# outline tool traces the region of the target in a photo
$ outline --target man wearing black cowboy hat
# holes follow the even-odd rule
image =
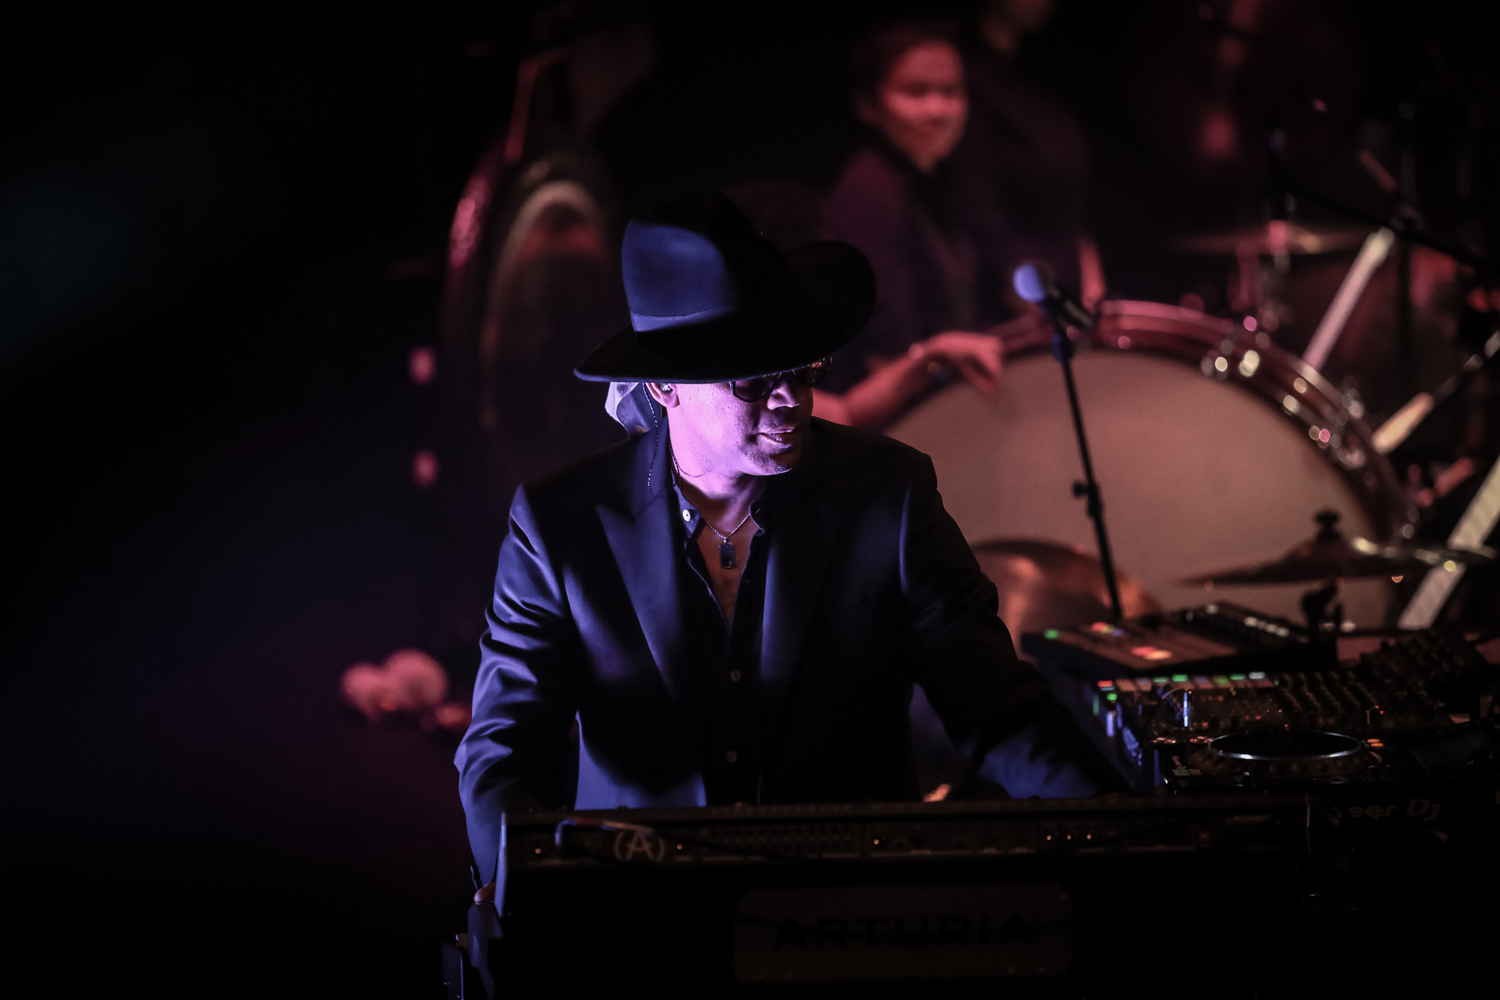
[[[581,378],[626,384],[644,433],[518,490],[502,548],[470,728],[456,756],[475,860],[486,880],[494,876],[503,811],[540,806],[587,809],[767,802],[902,800],[917,795],[907,711],[914,683],[921,685],[957,745],[972,753],[981,773],[1022,797],[1091,795],[1118,787],[1119,780],[1030,669],[1017,661],[1009,633],[996,614],[997,596],[941,502],[929,458],[889,439],[811,419],[811,387],[868,316],[875,291],[868,262],[850,245],[824,241],[781,255],[719,194],[687,199],[632,221],[625,235],[622,264],[632,322],[575,369]],[[578,774],[571,773],[570,727],[579,724]]]

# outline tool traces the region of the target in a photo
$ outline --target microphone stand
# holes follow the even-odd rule
[[[1061,363],[1085,480],[1072,483],[1072,496],[1085,498],[1087,514],[1093,523],[1101,564],[1109,594],[1111,622],[1117,624],[1123,619],[1123,613],[1116,574],[1104,519],[1101,495],[1094,474],[1080,407],[1072,365],[1074,346],[1068,335],[1066,325],[1060,318],[1053,316],[1054,331],[1052,341],[1054,357]]]

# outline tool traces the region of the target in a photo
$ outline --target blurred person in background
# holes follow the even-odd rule
[[[998,390],[1003,353],[998,337],[978,332],[1011,314],[1002,289],[1009,286],[992,260],[985,259],[974,223],[975,202],[985,194],[964,173],[954,170],[951,157],[964,135],[969,113],[964,62],[954,29],[940,21],[910,20],[875,27],[856,43],[850,55],[851,97],[856,116],[869,130],[869,141],[852,154],[836,181],[824,210],[823,236],[853,243],[872,261],[878,292],[873,314],[855,349],[845,349],[828,380],[829,390],[816,392],[817,415],[831,421],[879,428],[956,371],[987,395]]]

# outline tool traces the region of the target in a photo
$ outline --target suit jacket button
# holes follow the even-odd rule
[[[736,762],[738,758],[737,752],[731,750],[726,753],[726,761],[731,764]]]
[[[738,669],[730,670],[729,677],[732,682],[737,682],[741,680],[742,674]]]

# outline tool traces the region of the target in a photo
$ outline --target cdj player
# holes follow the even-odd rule
[[[1284,623],[1229,605],[1212,605],[1156,619],[1070,630],[1066,636],[1028,635],[1022,639],[1056,692],[1137,791],[1164,785],[1182,790],[1270,781],[1283,783],[1419,776],[1456,767],[1500,748],[1491,744],[1497,670],[1457,631],[1437,629],[1406,635],[1347,663],[1329,662],[1332,647]],[[1239,654],[1203,656],[1205,624],[1223,634],[1226,623],[1243,623]],[[1278,659],[1268,635],[1285,643]],[[1155,653],[1141,638],[1148,633],[1156,637]]]

